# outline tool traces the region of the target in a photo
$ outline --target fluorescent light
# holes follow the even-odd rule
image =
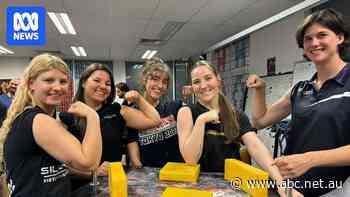
[[[58,30],[61,34],[67,34],[67,33],[71,34],[76,35],[76,32],[67,13],[60,13],[48,12],[48,14],[50,18],[53,22]]]
[[[76,56],[81,56],[77,48],[78,47],[72,46],[71,47],[71,48],[73,52],[75,55]]]
[[[87,56],[87,55],[83,47],[79,46],[81,47],[78,47],[78,49],[80,52],[81,56]]]
[[[61,23],[57,17],[55,13],[51,12],[48,12],[48,14],[50,18],[53,22],[58,30],[61,34],[67,34],[67,33],[61,24]]]
[[[6,54],[14,54],[14,52],[8,49],[7,49],[4,47],[0,45],[0,52]]]
[[[69,33],[75,35],[76,35],[76,32],[72,24],[70,18],[69,20],[69,16],[65,13],[61,13],[61,15],[60,13],[61,17],[63,20],[66,26]]]
[[[217,43],[206,50],[205,52],[208,52],[214,50],[227,44],[242,37],[251,33],[264,27],[280,20],[288,16],[311,6],[315,6],[319,4],[328,1],[326,0],[306,0],[277,14],[271,17],[252,26],[228,38],[222,41]]]
[[[153,50],[149,55],[147,58],[147,59],[151,59],[157,52],[156,50]]]
[[[150,59],[158,52],[155,50],[148,50],[142,55],[142,59]]]
[[[146,59],[147,56],[148,58],[148,56],[151,52],[152,51],[148,50],[142,55],[142,59]]]
[[[71,48],[72,50],[76,57],[77,56],[87,56],[87,55],[84,48],[80,46],[79,47],[73,46],[71,46]]]

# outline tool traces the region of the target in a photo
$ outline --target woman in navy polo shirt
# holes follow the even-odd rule
[[[319,196],[326,193],[335,188],[334,184],[339,187],[344,180],[350,175],[350,87],[350,65],[344,61],[344,57],[348,51],[350,30],[340,14],[330,9],[326,9],[314,13],[305,18],[298,28],[296,38],[299,47],[304,49],[304,55],[314,63],[317,71],[311,79],[299,82],[284,96],[270,106],[266,108],[265,97],[265,83],[255,75],[250,76],[247,81],[247,87],[256,89],[253,101],[252,122],[258,128],[263,128],[279,121],[291,114],[291,130],[287,140],[286,155],[276,159],[274,163],[280,170],[285,179],[291,179],[298,185],[294,187],[306,196]],[[307,186],[306,182],[311,182],[311,186]]]

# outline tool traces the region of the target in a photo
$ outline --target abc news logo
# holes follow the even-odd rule
[[[10,45],[44,45],[46,40],[45,39],[45,8],[41,7],[7,7],[7,43]]]
[[[38,21],[39,23],[39,17],[37,13],[31,13],[31,14],[27,12],[21,14],[21,13],[16,12],[13,16],[13,22],[14,20],[13,27],[15,32],[14,33],[14,39],[17,40],[23,40],[27,39],[32,40],[38,40],[39,38],[38,32],[35,32],[38,30],[39,26]],[[25,21],[28,21],[26,26]],[[21,32],[21,30],[23,31],[25,32]]]

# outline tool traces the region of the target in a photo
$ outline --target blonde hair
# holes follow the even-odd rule
[[[236,109],[235,108],[231,103],[227,97],[221,92],[219,94],[219,101],[220,119],[223,124],[222,129],[226,138],[228,143],[232,143],[231,142],[239,144],[239,128],[240,128]],[[203,66],[207,68],[213,72],[216,77],[220,77],[217,71],[214,66],[209,63],[209,62],[201,60],[201,61],[196,62],[195,67],[191,70],[193,71],[194,69],[198,67]]]
[[[171,79],[170,69],[167,64],[163,62],[160,58],[154,57],[149,60],[148,60],[144,63],[143,68],[140,74],[140,80],[142,84],[142,90],[145,91],[145,85],[148,79],[150,79],[153,75],[156,71],[164,73],[167,75],[168,79],[167,87],[169,87],[170,77]]]
[[[42,54],[33,58],[25,70],[21,84],[18,86],[15,97],[7,112],[7,115],[0,130],[0,161],[3,161],[3,146],[7,136],[11,129],[12,124],[15,119],[19,114],[23,112],[26,107],[35,106],[36,104],[33,99],[32,95],[28,88],[30,81],[35,79],[42,73],[48,71],[52,69],[57,69],[69,75],[69,70],[67,64],[63,60],[58,57],[48,54]]]

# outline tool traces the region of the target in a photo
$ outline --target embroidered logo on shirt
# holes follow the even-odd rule
[[[41,173],[39,174],[43,175],[43,183],[51,183],[56,181],[61,178],[65,177],[68,173],[68,169],[62,165],[56,166],[58,165],[51,165],[53,166],[42,167],[41,169]]]
[[[219,136],[225,136],[224,132],[213,130],[209,130],[205,133],[208,135]]]
[[[103,119],[111,119],[117,116],[116,114],[110,114],[112,115],[107,115],[103,116]]]
[[[9,181],[7,185],[8,187],[9,192],[9,196],[11,196],[15,189],[15,184],[14,184],[12,179],[9,179]]]

